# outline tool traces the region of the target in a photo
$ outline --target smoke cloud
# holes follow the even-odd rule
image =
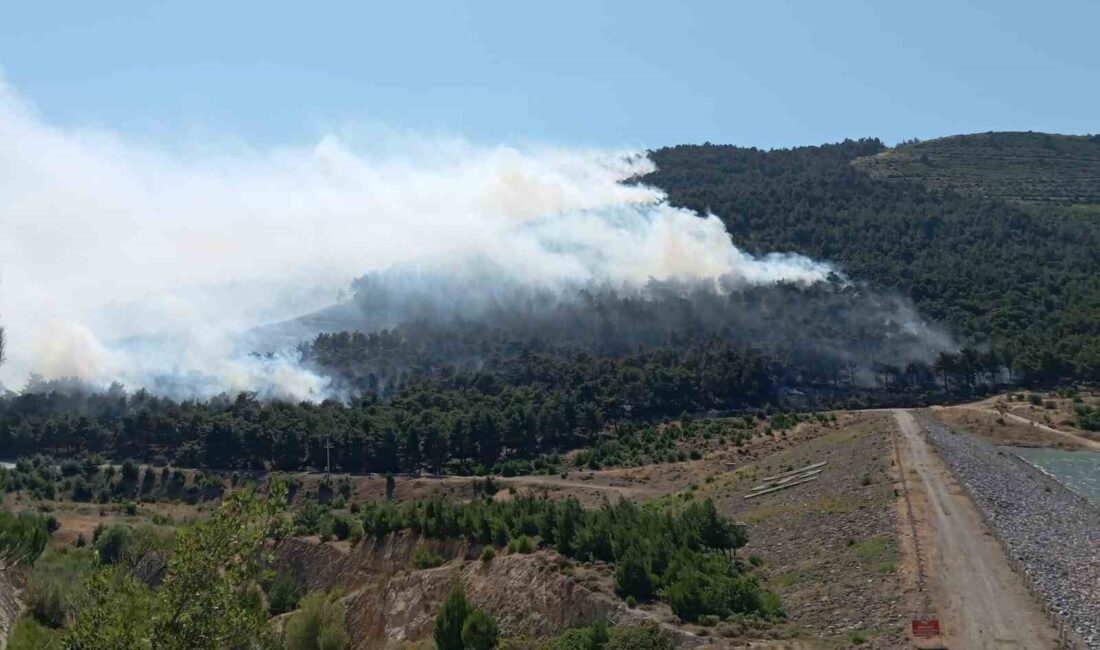
[[[318,398],[328,394],[327,379],[299,366],[295,355],[281,351],[262,356],[249,354],[239,335],[258,326],[283,321],[331,305],[362,274],[394,267],[427,283],[446,276],[449,291],[468,278],[472,295],[485,295],[487,284],[543,290],[582,286],[638,287],[652,281],[690,281],[719,286],[820,282],[834,269],[799,255],[750,256],[734,246],[719,219],[668,206],[659,189],[621,182],[653,169],[649,160],[639,153],[475,145],[456,139],[395,136],[353,148],[334,135],[311,147],[260,150],[202,142],[183,150],[136,141],[111,132],[63,128],[49,123],[0,78],[0,216],[0,320],[7,328],[10,361],[0,376],[9,387],[20,387],[33,372],[47,378],[75,377],[101,385],[114,381],[179,397],[249,389],[271,397]]]

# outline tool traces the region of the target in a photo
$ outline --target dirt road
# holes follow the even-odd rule
[[[919,425],[908,411],[894,411],[901,435],[901,453],[906,482],[914,504],[914,517],[918,530],[932,608],[938,611],[945,635],[943,641],[947,648],[973,650],[996,649],[1040,650],[1056,647],[1056,636],[1039,606],[1026,590],[1021,578],[1011,568],[1000,545],[988,532],[976,508],[921,434]]]
[[[595,483],[578,480],[561,479],[549,476],[529,475],[497,479],[504,485],[516,484],[534,487],[543,487],[596,492],[627,499],[652,497],[661,494],[658,490],[642,486],[620,486]]]
[[[1004,417],[1009,420],[1037,428],[1049,433],[1057,435],[1077,444],[1084,449],[1100,452],[1100,442],[1083,437],[1071,432],[1060,430],[1035,421],[1017,414],[1008,412],[1002,412],[992,408],[983,407],[978,404],[957,407],[959,408],[987,413]]]

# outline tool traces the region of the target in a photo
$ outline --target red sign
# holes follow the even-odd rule
[[[911,624],[912,635],[915,637],[931,637],[940,635],[940,624],[937,617],[926,616],[912,619]]]

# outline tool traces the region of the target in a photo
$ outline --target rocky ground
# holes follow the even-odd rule
[[[313,589],[341,588],[348,606],[348,623],[355,650],[389,646],[394,642],[429,638],[438,607],[456,581],[462,583],[470,600],[493,615],[506,637],[537,638],[556,634],[567,628],[603,620],[613,624],[634,624],[647,619],[657,620],[689,647],[705,644],[706,640],[666,622],[671,613],[628,608],[620,599],[566,570],[570,563],[552,551],[498,556],[487,562],[478,559],[482,546],[461,540],[423,539],[406,531],[378,539],[371,539],[351,548],[302,539],[285,540],[275,549],[276,565]],[[449,560],[437,568],[411,570],[413,551],[423,544]]]
[[[926,417],[921,420],[929,440],[969,492],[976,505],[1005,544],[1010,555],[1017,560],[1041,599],[1076,631],[1088,648],[1100,649],[1100,528],[1100,510],[1056,481],[1016,458],[978,439],[957,433],[939,422]]]
[[[5,648],[8,636],[16,621],[22,608],[22,604],[19,599],[19,585],[15,571],[11,569],[1,569],[0,574],[0,650]]]
[[[890,471],[892,421],[886,413],[864,413],[836,429],[820,431],[818,436],[770,454],[739,470],[699,484],[698,493],[714,497],[723,514],[748,524],[750,543],[743,553],[763,557],[770,588],[779,592],[792,621],[824,641],[844,647],[903,648],[907,644],[902,622],[904,615],[898,576],[895,496]],[[761,478],[826,460],[818,480],[748,500],[743,498]]]

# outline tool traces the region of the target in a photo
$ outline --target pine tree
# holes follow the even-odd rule
[[[459,584],[455,584],[439,610],[434,624],[433,635],[437,650],[463,650],[463,627],[470,608],[465,596],[463,587]]]
[[[466,650],[491,650],[496,647],[499,634],[498,628],[494,619],[482,610],[475,607],[467,616],[463,624],[461,637]]]

